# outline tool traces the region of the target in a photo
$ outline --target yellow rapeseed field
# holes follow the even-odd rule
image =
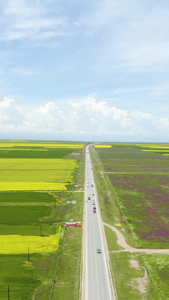
[[[112,146],[113,145],[101,144],[97,144],[99,145],[94,145],[95,148],[111,148]]]
[[[67,159],[43,159],[21,158],[0,158],[0,170],[13,170],[11,169],[16,170],[20,169],[27,170],[38,170],[45,169],[49,170],[53,169],[57,171],[58,170],[73,170],[77,165],[77,161],[74,159],[69,160]]]
[[[154,152],[169,152],[169,149],[164,150],[166,149],[162,150],[164,149],[159,149],[159,151],[156,147],[155,149],[143,149],[142,151],[152,152],[156,151]]]
[[[29,142],[25,141],[20,142],[12,141],[10,142],[0,142],[0,148],[6,148],[21,147],[38,147],[55,148],[64,148],[79,149],[83,149],[84,145],[84,143],[66,143],[46,142]],[[16,151],[17,148],[15,148]]]
[[[137,146],[143,147],[144,149],[144,147],[148,148],[152,149],[150,148],[157,149],[163,149],[161,148],[165,149],[169,149],[169,146],[165,144],[137,144]]]
[[[21,191],[36,190],[66,190],[66,185],[72,184],[73,176],[73,172],[78,166],[77,160],[73,159],[68,160],[64,159],[37,159],[7,158],[2,158],[0,161],[0,191],[12,191],[17,190]]]
[[[58,247],[59,247],[59,243],[61,232],[61,226],[59,227],[59,231],[57,234],[48,236],[47,237],[39,236],[31,236],[11,235],[0,235],[0,254],[26,254],[29,250],[30,255],[32,253],[40,253],[57,251]]]
[[[57,191],[66,190],[66,184],[64,183],[59,183],[41,182],[6,182],[0,181],[0,191],[44,191],[48,190],[53,191]]]

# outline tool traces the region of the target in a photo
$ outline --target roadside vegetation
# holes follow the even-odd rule
[[[125,238],[127,243],[131,246],[136,248],[161,249],[169,249],[169,226],[168,215],[169,205],[168,196],[169,188],[168,184],[169,180],[169,160],[168,156],[169,150],[169,145],[129,144],[108,144],[112,147],[92,147],[90,150],[92,157],[93,167],[99,196],[102,218],[104,222],[118,228]],[[166,281],[168,277],[169,267],[167,262],[169,256],[162,254],[148,254],[127,252],[120,248],[116,241],[115,233],[105,226],[105,232],[107,237],[110,256],[112,274],[115,274],[115,281],[118,299],[167,299],[169,291]]]
[[[4,162],[1,166],[1,173],[0,182],[6,182],[8,188],[0,192],[0,207],[1,211],[0,222],[0,299],[4,300],[8,299],[19,300],[74,299],[78,299],[80,294],[81,260],[82,228],[70,228],[66,230],[65,223],[70,220],[83,222],[83,193],[84,171],[84,163],[83,144],[71,143],[55,143],[21,142],[0,142],[0,157]],[[36,191],[19,191],[19,187],[18,183],[24,182],[30,178],[29,182],[37,182],[43,176],[42,184],[45,184],[50,179],[56,181],[55,189],[42,192],[46,187]],[[64,183],[64,188],[56,189],[58,183]],[[11,182],[15,182],[15,189],[10,191]],[[6,171],[8,174],[3,173],[6,165],[9,166]],[[79,184],[83,184],[76,188],[74,186]],[[75,204],[71,204],[74,199]],[[13,178],[9,179],[11,175]]]

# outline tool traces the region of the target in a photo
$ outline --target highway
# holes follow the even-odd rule
[[[84,247],[85,255],[84,265],[85,271],[85,291],[82,299],[89,300],[115,300],[112,291],[111,286],[111,281],[109,277],[109,274],[106,260],[105,245],[103,241],[100,213],[99,212],[97,193],[94,181],[93,174],[88,146],[86,148],[86,163],[85,180],[86,184],[85,191],[85,221],[84,219],[85,229]],[[97,249],[101,249],[101,253],[97,253]],[[96,212],[93,211],[96,210]]]

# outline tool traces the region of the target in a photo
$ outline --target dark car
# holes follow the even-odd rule
[[[88,196],[88,200],[91,200],[90,196],[89,198]]]

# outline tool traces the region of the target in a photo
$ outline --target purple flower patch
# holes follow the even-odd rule
[[[132,222],[134,226],[135,230],[139,237],[145,240],[150,241],[156,241],[160,242],[169,241],[169,176],[166,174],[163,175],[159,174],[111,174],[110,177],[112,185],[122,192],[120,194],[121,200],[127,216]]]

